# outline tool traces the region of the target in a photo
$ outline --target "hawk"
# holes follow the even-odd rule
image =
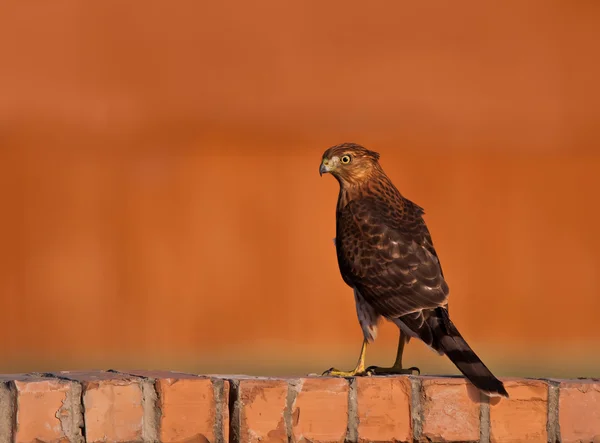
[[[449,358],[472,384],[488,395],[509,397],[502,382],[492,374],[467,343],[448,316],[448,287],[429,231],[423,218],[424,209],[402,196],[379,164],[379,154],[354,143],[346,143],[329,148],[323,155],[319,173],[331,173],[340,184],[336,215],[336,249],[339,268],[344,282],[353,289],[358,318],[364,338],[357,366],[351,371],[342,371],[332,368],[323,374],[343,377],[376,374],[407,374],[418,368],[405,369],[402,365],[403,346],[413,337],[420,339],[435,351]],[[365,368],[366,346],[376,338],[378,320],[382,317],[399,326],[400,335],[395,364],[389,368],[373,367]]]

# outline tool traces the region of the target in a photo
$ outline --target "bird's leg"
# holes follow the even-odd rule
[[[415,371],[420,374],[419,368],[413,367],[407,369],[403,369],[402,364],[402,357],[405,344],[408,338],[402,330],[400,330],[399,340],[397,353],[395,361],[392,367],[383,367],[371,366],[365,370],[373,374],[408,374],[412,375]]]
[[[323,373],[324,377],[325,376],[350,377],[364,375],[370,375],[369,371],[365,371],[365,358],[367,346],[368,343],[366,339],[363,342],[359,358],[356,366],[354,370],[348,371],[341,371],[337,369],[333,368],[328,370]]]

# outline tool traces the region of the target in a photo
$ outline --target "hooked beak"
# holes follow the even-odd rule
[[[327,159],[324,159],[321,164],[319,169],[319,173],[321,177],[324,173],[328,173],[331,172],[332,168],[332,162]]]

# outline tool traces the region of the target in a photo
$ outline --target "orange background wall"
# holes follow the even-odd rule
[[[599,176],[600,100],[598,48],[600,9],[596,2],[432,5],[380,1],[376,4],[265,1],[239,4],[182,2],[168,9],[157,2],[11,5],[0,16],[0,320],[0,372],[127,366],[227,372],[299,373],[353,365],[361,338],[351,292],[340,279],[332,243],[337,185],[331,177],[318,178],[321,153],[332,144],[353,140],[381,153],[383,166],[403,193],[423,207],[450,285],[452,317],[481,356],[502,375],[592,375],[600,372],[600,296]],[[452,366],[417,344],[410,345],[406,360],[426,371],[452,372]],[[396,338],[394,327],[384,326],[368,364],[392,362]]]

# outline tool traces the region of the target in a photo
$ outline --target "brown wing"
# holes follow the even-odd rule
[[[379,314],[389,318],[395,318],[418,311],[443,305],[447,302],[448,288],[444,280],[440,264],[432,244],[430,235],[422,217],[422,209],[404,198],[402,207],[397,208],[380,197],[370,196],[349,202],[338,214],[337,254],[341,272],[346,283],[357,288],[365,300],[374,307]]]

